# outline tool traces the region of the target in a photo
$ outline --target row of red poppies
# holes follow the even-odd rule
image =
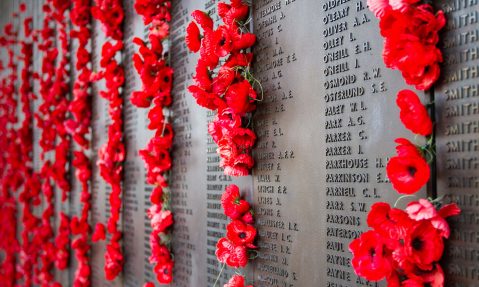
[[[248,26],[250,13],[250,7],[240,0],[232,0],[230,5],[222,1],[217,3],[217,12],[223,23],[215,29],[213,20],[210,15],[198,9],[192,13],[193,20],[187,27],[185,40],[188,48],[193,52],[199,52],[200,56],[196,66],[195,83],[188,88],[199,105],[216,112],[215,119],[208,124],[208,132],[218,146],[217,152],[220,157],[220,165],[224,170],[224,174],[232,176],[247,176],[255,163],[250,152],[256,141],[256,135],[250,126],[252,113],[256,108],[256,103],[259,99],[255,90],[255,85],[260,84],[253,76],[250,69],[254,54],[249,51],[256,41],[256,36],[249,32]],[[256,229],[253,225],[254,221],[249,203],[240,197],[239,188],[235,185],[230,185],[225,190],[221,199],[223,209],[226,216],[232,220],[227,226],[226,237],[220,238],[216,246],[216,255],[219,262],[223,264],[218,277],[220,277],[225,265],[236,269],[245,267],[252,256],[256,252],[254,242],[256,238]],[[245,279],[244,275],[234,275],[224,287],[244,287]]]
[[[185,40],[188,47],[192,52],[199,52],[200,56],[196,67],[195,84],[187,87],[200,106],[216,111],[216,117],[208,126],[208,131],[218,146],[217,152],[221,158],[220,166],[224,168],[224,173],[233,176],[241,176],[248,175],[254,163],[251,153],[251,149],[256,140],[256,135],[250,127],[251,119],[251,112],[256,109],[257,94],[254,88],[257,83],[249,69],[254,55],[247,51],[255,44],[256,38],[254,34],[248,32],[247,20],[249,15],[249,6],[238,0],[233,0],[230,5],[223,2],[218,2],[217,11],[224,24],[214,29],[213,19],[205,12],[197,10],[191,14],[196,23],[192,21],[188,26]],[[197,22],[204,31],[201,35]],[[225,61],[220,66],[220,59]]]
[[[173,279],[173,269],[174,263],[171,251],[171,228],[173,224],[173,215],[171,211],[171,194],[168,186],[167,175],[172,166],[172,161],[170,153],[173,145],[173,129],[168,116],[167,109],[172,103],[173,68],[169,67],[168,58],[162,43],[169,37],[169,23],[171,19],[171,1],[167,0],[150,1],[146,0],[136,0],[134,6],[137,13],[143,17],[144,25],[149,28],[148,43],[139,38],[133,40],[139,47],[139,52],[135,54],[133,58],[134,66],[140,77],[142,84],[142,89],[133,93],[130,101],[139,108],[148,108],[153,105],[148,114],[149,123],[147,127],[155,133],[148,143],[147,147],[139,152],[145,163],[146,179],[149,184],[155,185],[150,197],[151,206],[148,210],[148,215],[152,229],[150,236],[150,244],[151,254],[149,258],[150,263],[154,265],[153,271],[156,275],[157,281],[162,284],[169,284]],[[145,287],[155,286],[153,282],[146,282]]]
[[[43,8],[45,16],[42,29],[40,33],[42,42],[38,46],[45,56],[42,60],[42,69],[41,74],[35,76],[40,80],[40,90],[41,102],[35,115],[37,126],[40,130],[40,144],[41,150],[40,157],[43,162],[39,175],[39,181],[46,206],[41,216],[41,222],[34,234],[39,238],[38,246],[39,250],[34,252],[39,258],[42,263],[39,273],[34,269],[37,282],[33,283],[48,284],[54,281],[53,269],[54,265],[60,270],[66,269],[69,258],[68,246],[69,242],[69,218],[61,211],[55,216],[54,189],[56,185],[62,192],[61,203],[66,203],[71,188],[67,178],[68,166],[68,155],[70,143],[70,138],[64,124],[68,113],[69,101],[67,97],[69,90],[69,77],[68,73],[69,57],[69,46],[65,13],[69,5],[58,1],[47,1]],[[52,224],[56,216],[61,221],[55,236]],[[36,258],[27,259],[34,262]],[[51,26],[52,21],[57,26]]]
[[[13,127],[19,121],[16,114],[17,106],[17,101],[14,96],[15,92],[15,83],[17,79],[17,64],[14,52],[14,47],[18,44],[17,37],[17,31],[14,31],[13,24],[11,23],[4,27],[3,35],[0,40],[0,44],[2,48],[8,56],[8,62],[0,64],[3,71],[0,86],[0,147],[3,152],[0,154],[0,168],[1,182],[0,205],[1,210],[0,217],[0,248],[3,252],[3,259],[0,266],[0,281],[13,286],[16,280],[16,254],[20,248],[20,244],[16,237],[17,223],[17,207],[15,203],[15,191],[21,186],[24,173],[21,173],[22,169],[17,169],[22,167],[22,158],[21,150],[28,152],[31,150],[27,130],[23,137],[19,137],[19,133]],[[28,206],[27,193],[22,201],[24,211]],[[27,88],[26,83],[27,73],[22,78],[22,87]],[[29,53],[23,53],[25,63],[29,61]],[[28,141],[24,143],[20,142],[16,142],[15,138]],[[23,263],[18,271],[21,272],[26,267]],[[27,110],[25,117],[30,117],[33,115]],[[27,224],[26,217],[22,217],[22,222]],[[20,102],[24,105],[24,93]],[[26,248],[26,244],[22,244],[22,248]],[[28,157],[26,163],[31,163]],[[26,110],[25,106],[22,110],[22,113]],[[26,233],[22,232],[22,238]],[[12,142],[18,143],[13,146]]]
[[[449,238],[450,230],[446,217],[460,214],[460,210],[455,203],[442,206],[438,200],[419,199],[408,204],[405,211],[383,202],[378,202],[372,206],[367,219],[368,226],[373,229],[364,233],[350,244],[350,249],[353,254],[352,265],[357,274],[371,281],[379,281],[385,278],[389,287],[423,286],[442,287],[445,281],[444,274],[439,262],[444,252],[444,239]],[[421,90],[427,90],[436,82],[440,74],[439,64],[442,60],[442,53],[437,47],[439,32],[445,25],[445,18],[442,10],[434,14],[433,7],[418,0],[400,1],[378,0],[368,0],[368,5],[372,12],[379,17],[381,33],[385,39],[383,57],[387,67],[400,70],[406,82]],[[426,137],[425,145],[417,146],[404,138],[397,138],[397,155],[389,160],[386,171],[393,188],[399,193],[409,195],[417,193],[430,181],[430,165],[435,155],[433,124],[427,109],[421,102],[417,94],[410,90],[403,90],[398,93],[396,102],[400,110],[400,119],[404,126],[415,134]]]
[[[118,225],[122,202],[121,197],[122,191],[123,163],[125,159],[125,148],[123,140],[123,120],[122,116],[123,106],[122,88],[125,82],[124,69],[119,59],[124,48],[123,39],[123,27],[124,12],[121,0],[96,0],[96,5],[92,7],[91,11],[94,18],[101,22],[106,38],[102,46],[100,62],[100,70],[92,74],[92,81],[98,81],[104,79],[104,90],[100,91],[100,96],[108,101],[108,113],[110,117],[110,124],[108,128],[106,141],[99,150],[97,163],[101,176],[109,185],[111,189],[109,196],[110,210],[110,215],[107,221],[106,229],[110,236],[106,246],[104,272],[107,280],[114,280],[123,270],[124,258],[120,242],[122,237],[122,233]],[[106,240],[103,223],[97,223],[94,236],[96,240]]]
[[[71,31],[70,36],[78,41],[78,46],[76,52],[75,64],[76,76],[73,83],[72,96],[69,110],[72,116],[64,123],[78,148],[73,153],[73,158],[72,165],[75,169],[75,176],[81,186],[81,193],[80,200],[83,205],[80,216],[74,216],[71,220],[71,230],[73,238],[71,244],[78,265],[75,274],[73,281],[73,286],[78,287],[86,287],[91,285],[90,278],[91,270],[89,262],[89,251],[91,250],[90,237],[91,232],[89,222],[89,216],[91,208],[89,183],[92,175],[91,166],[91,160],[88,154],[91,144],[90,139],[91,135],[90,128],[92,115],[91,106],[91,82],[90,80],[92,72],[91,67],[91,53],[88,49],[91,36],[91,18],[89,12],[91,8],[90,0],[74,0],[70,13],[70,17],[74,30]]]
[[[56,184],[62,191],[62,202],[66,201],[70,187],[67,177],[67,169],[69,137],[63,124],[68,110],[68,102],[64,96],[68,89],[67,67],[68,63],[68,45],[64,15],[65,7],[60,2],[47,2],[43,7],[45,25],[42,30],[32,30],[32,17],[25,18],[20,32],[18,26],[21,16],[17,13],[13,14],[14,23],[7,24],[0,44],[7,49],[9,57],[8,69],[10,73],[7,78],[2,79],[2,89],[3,99],[1,116],[2,126],[2,147],[8,152],[2,154],[2,197],[0,201],[5,210],[2,216],[2,241],[0,245],[7,255],[7,260],[2,262],[2,281],[13,285],[18,279],[22,279],[26,287],[34,283],[41,284],[53,281],[52,267],[55,265],[58,269],[64,269],[68,261],[69,219],[61,212],[59,229],[55,240],[51,220],[54,216],[52,184]],[[32,79],[39,81],[42,102],[35,116],[40,132],[41,159],[44,163],[38,172],[33,170],[33,139],[32,126],[33,120],[32,103],[35,98]],[[43,44],[37,46],[45,55],[42,62],[42,76],[32,71],[33,59],[33,44],[41,39]],[[21,233],[21,243],[16,237],[16,207],[14,199],[17,195],[23,205],[21,214],[24,227]],[[17,57],[22,62],[21,79],[18,92],[16,88]],[[55,47],[54,30],[48,23],[57,22],[60,48]],[[40,217],[34,214],[34,210],[43,202],[47,205]],[[17,103],[15,97],[19,91],[22,114],[16,117]],[[14,267],[16,252],[20,252],[18,268]],[[20,4],[20,12],[26,12],[26,4]],[[19,118],[23,120],[19,128],[14,128]],[[15,49],[20,45],[20,55],[15,55]],[[39,267],[34,266],[39,260],[43,263]],[[16,194],[18,190],[22,190],[20,194]]]

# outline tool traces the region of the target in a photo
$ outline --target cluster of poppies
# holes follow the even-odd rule
[[[249,260],[251,251],[257,248],[254,244],[256,238],[257,230],[253,225],[254,221],[252,210],[248,201],[241,198],[238,186],[234,185],[229,185],[225,190],[221,198],[221,202],[225,215],[231,220],[226,229],[226,237],[220,239],[216,246],[216,256],[220,262],[234,268],[245,267]],[[235,275],[225,287],[244,287],[244,277]]]
[[[422,4],[422,0],[368,0],[367,2],[370,9],[380,20],[381,35],[385,38],[383,55],[386,66],[393,69],[398,69],[402,74],[407,84],[413,85],[420,90],[428,90],[439,77],[440,73],[440,64],[443,60],[442,54],[440,50],[437,46],[439,39],[438,33],[445,25],[446,20],[443,12],[440,11],[435,14],[432,6],[428,4]]]
[[[55,100],[55,110],[52,114],[57,132],[57,137],[55,149],[55,161],[51,164],[52,172],[52,177],[56,186],[62,190],[61,204],[67,203],[69,193],[71,189],[68,177],[70,161],[69,160],[70,153],[71,137],[65,126],[65,122],[68,117],[70,103],[69,96],[70,82],[69,70],[70,58],[69,43],[70,39],[67,30],[68,22],[65,14],[70,7],[69,1],[51,1],[53,19],[57,25],[56,36],[60,45],[55,73],[55,80],[51,89],[51,95]],[[54,242],[57,249],[55,257],[55,265],[57,269],[62,270],[68,268],[70,240],[69,216],[60,211],[60,221]]]
[[[438,210],[431,202],[425,199],[409,203],[405,211],[395,208],[386,203],[377,203],[373,205],[367,219],[368,226],[373,229],[362,234],[360,238],[354,240],[350,245],[350,249],[354,257],[351,262],[356,273],[370,281],[377,281],[387,278],[388,287],[424,286],[439,287],[444,286],[444,274],[439,262],[444,252],[444,239],[449,237],[450,233],[449,226],[445,219],[450,216],[457,215],[460,211],[456,204],[448,204]]]
[[[73,159],[72,164],[75,169],[75,176],[81,185],[81,193],[80,200],[83,205],[80,216],[74,216],[71,221],[71,232],[75,237],[71,244],[73,249],[77,264],[73,282],[73,287],[85,287],[90,286],[90,276],[91,272],[88,257],[88,253],[91,248],[89,241],[90,228],[88,220],[91,207],[89,183],[92,175],[91,168],[91,161],[87,153],[90,146],[90,138],[89,140],[92,113],[91,110],[91,95],[90,90],[91,84],[90,80],[91,74],[91,54],[87,47],[91,37],[91,29],[90,24],[91,20],[90,13],[91,6],[89,0],[73,0],[70,15],[73,29],[70,33],[72,39],[76,39],[78,43],[75,60],[76,77],[73,84],[73,97],[69,106],[69,112],[73,116],[65,121],[65,126],[76,144],[78,149],[73,152]]]
[[[111,186],[111,192],[109,197],[110,207],[110,215],[107,226],[107,231],[111,234],[111,238],[106,247],[104,272],[107,280],[112,280],[116,278],[123,268],[124,259],[120,243],[122,234],[118,227],[121,208],[121,197],[122,189],[121,184],[123,168],[123,163],[125,159],[125,147],[123,141],[122,121],[123,99],[121,95],[121,90],[125,80],[124,73],[124,69],[116,57],[123,49],[123,34],[122,25],[124,16],[124,12],[121,0],[96,0],[95,5],[91,10],[94,18],[101,22],[106,36],[113,40],[106,40],[102,47],[100,65],[102,70],[97,73],[92,75],[92,80],[97,81],[104,78],[106,90],[100,92],[100,95],[109,102],[109,114],[111,122],[108,128],[107,142],[100,148],[98,155],[99,158],[97,162],[102,178]]]
[[[66,32],[66,25],[65,13],[69,6],[57,1],[47,1],[43,6],[43,11],[45,16],[42,29],[40,30],[39,49],[43,54],[41,73],[34,76],[40,81],[40,93],[42,102],[35,114],[37,125],[41,129],[40,139],[42,166],[39,172],[41,191],[46,204],[41,215],[41,222],[35,231],[38,238],[34,244],[39,246],[39,259],[42,263],[41,268],[35,276],[40,284],[49,284],[54,281],[53,269],[55,265],[60,268],[66,268],[68,252],[67,245],[63,245],[63,251],[59,253],[54,241],[65,242],[69,240],[69,234],[63,230],[58,230],[56,239],[52,225],[55,217],[54,199],[54,186],[58,186],[62,192],[62,203],[66,202],[71,187],[67,178],[69,161],[68,157],[70,142],[70,137],[64,125],[68,112],[69,70],[68,72],[69,59],[68,36]],[[52,24],[52,22],[59,26],[57,30]]]
[[[437,200],[420,199],[408,204],[405,211],[380,202],[373,205],[367,219],[368,226],[373,229],[364,233],[350,244],[349,249],[353,254],[352,265],[356,273],[370,281],[378,281],[386,279],[389,287],[423,286],[444,287],[444,273],[439,263],[444,251],[444,240],[449,237],[451,231],[445,218],[460,214],[460,209],[453,203],[442,206]],[[439,40],[438,31],[446,24],[442,10],[435,16],[430,5],[419,5],[418,1],[387,1],[368,0],[368,6],[381,20],[381,33],[386,37],[384,59],[388,67],[399,69],[408,84],[415,85],[417,89],[425,90],[430,88],[438,78],[440,73],[439,64],[442,60],[441,52],[435,47]],[[416,193],[427,184],[430,178],[430,167],[428,162],[434,158],[433,135],[433,123],[426,108],[421,102],[417,94],[410,90],[401,90],[397,96],[396,103],[400,110],[400,119],[404,126],[415,134],[426,137],[426,145],[417,146],[404,138],[396,139],[397,156],[390,158],[386,169],[388,177],[394,189],[399,193],[409,195]]]
[[[171,93],[173,81],[173,69],[168,65],[167,58],[164,52],[163,42],[169,35],[169,21],[171,21],[171,0],[136,0],[134,6],[137,13],[142,16],[144,24],[149,26],[148,45],[141,38],[135,38],[133,42],[139,46],[139,52],[135,54],[133,58],[134,66],[138,73],[142,82],[142,89],[133,93],[131,99],[132,104],[140,108],[148,108],[152,106],[148,114],[149,123],[147,128],[155,132],[145,149],[139,152],[145,163],[147,182],[154,186],[150,199],[151,205],[147,214],[150,220],[152,231],[150,235],[150,241],[151,255],[149,260],[154,266],[153,270],[160,284],[169,284],[173,279],[173,269],[174,263],[169,245],[171,229],[173,222],[173,216],[170,205],[170,194],[165,176],[172,166],[170,151],[173,145],[173,128],[169,121],[166,110],[172,103]],[[154,286],[153,282],[147,282],[144,286]]]
[[[38,206],[39,202],[39,188],[29,186],[34,182],[33,159],[33,135],[32,124],[33,120],[32,103],[34,97],[33,90],[33,73],[32,69],[33,61],[33,43],[32,18],[28,17],[24,19],[23,28],[24,38],[20,39],[22,71],[21,70],[20,98],[22,108],[23,120],[17,134],[17,138],[15,144],[19,146],[21,152],[19,159],[23,164],[17,166],[18,170],[23,174],[23,189],[18,198],[23,205],[22,212],[22,224],[25,226],[21,233],[21,263],[18,272],[24,276],[26,280],[31,284],[32,276],[31,268],[32,264],[32,257],[28,255],[32,249],[29,239],[38,222],[38,218],[32,214],[34,206]],[[26,6],[22,5],[19,10],[24,13]]]
[[[217,11],[224,24],[214,29],[213,20],[207,13],[197,10],[192,13],[193,20],[187,27],[185,40],[188,48],[193,52],[199,52],[200,56],[196,67],[195,84],[187,87],[200,106],[217,112],[216,118],[208,125],[208,130],[214,141],[219,147],[217,151],[221,158],[220,166],[224,168],[224,173],[233,176],[243,176],[248,174],[255,163],[250,152],[256,140],[256,136],[249,126],[251,114],[256,108],[257,94],[254,88],[256,81],[250,71],[250,67],[253,55],[247,52],[255,43],[256,39],[255,35],[248,32],[246,21],[249,15],[249,7],[240,0],[232,0],[230,4],[218,2]],[[203,29],[202,35],[197,24]]]
[[[417,94],[410,90],[403,90],[398,93],[396,102],[400,110],[400,118],[405,127],[418,135],[426,136],[428,140],[425,146],[418,147],[405,138],[400,138],[396,139],[397,147],[396,146],[397,155],[389,160],[387,167],[387,174],[395,190],[403,194],[413,194],[419,191],[422,187],[426,185],[430,177],[430,168],[428,161],[433,154],[432,147],[432,142],[433,124],[426,108],[421,102]]]
[[[1,63],[1,68],[6,72],[1,75],[0,88],[0,148],[4,151],[0,155],[0,207],[2,212],[0,212],[0,253],[4,254],[0,265],[0,282],[4,282],[10,286],[14,286],[16,277],[16,265],[17,255],[20,246],[16,236],[17,226],[17,209],[14,192],[19,188],[22,182],[22,178],[17,168],[21,163],[20,147],[16,144],[12,144],[17,136],[17,132],[14,127],[17,122],[16,112],[17,108],[17,102],[14,97],[15,93],[15,86],[17,66],[14,52],[14,48],[17,43],[17,33],[13,30],[13,25],[10,23],[4,27],[3,35],[0,39],[0,47],[5,51],[8,56],[8,63]]]

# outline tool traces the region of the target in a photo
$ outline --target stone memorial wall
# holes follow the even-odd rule
[[[197,105],[187,88],[192,82],[198,55],[189,52],[184,41],[187,26],[191,19],[191,12],[197,9],[208,11],[219,22],[216,9],[217,0],[174,0],[168,47],[168,59],[175,72],[173,87],[173,104],[170,111],[174,129],[173,167],[169,176],[173,212],[175,216],[172,246],[175,262],[173,287],[213,286],[222,268],[215,255],[216,242],[224,235],[228,220],[222,210],[220,199],[226,186],[235,183],[253,204],[258,232],[258,256],[247,269],[248,280],[256,287],[294,287],[317,286],[324,287],[387,286],[383,283],[368,282],[354,274],[348,244],[367,230],[366,217],[373,203],[383,201],[394,204],[399,195],[394,191],[385,173],[386,163],[395,153],[395,138],[414,138],[401,124],[395,102],[397,91],[412,88],[405,84],[399,72],[386,68],[382,58],[383,40],[379,32],[378,21],[366,6],[366,0],[252,0],[251,29],[258,36],[254,51],[253,73],[261,83],[260,101],[251,123],[259,139],[253,151],[256,163],[251,176],[236,178],[224,175],[214,141],[208,133],[208,124],[216,114]],[[433,174],[438,194],[430,194],[435,186],[420,191],[419,196],[444,196],[446,202],[457,202],[464,212],[452,221],[452,234],[446,248],[444,263],[448,287],[479,287],[479,0],[440,0],[433,5],[445,11],[449,23],[442,33],[441,45],[444,54],[443,75],[430,94],[417,91],[424,103],[433,100],[436,120],[437,173]],[[146,38],[148,30],[134,10],[132,1],[124,1],[125,10],[123,63],[126,81],[123,91],[124,107],[124,131],[127,157],[124,164],[123,207],[121,218],[122,242],[125,258],[124,273],[111,283],[103,275],[105,241],[94,243],[91,251],[92,287],[142,286],[145,281],[156,281],[148,259],[150,255],[149,235],[152,230],[147,216],[152,188],[146,181],[143,161],[137,151],[145,147],[152,134],[147,128],[147,110],[138,109],[129,102],[130,95],[142,86],[131,59],[138,48],[132,42],[134,37]],[[105,141],[109,122],[107,101],[99,96],[103,83],[93,84],[92,159],[96,163],[98,151]],[[93,164],[91,227],[109,217],[109,187],[100,176],[98,167]],[[57,194],[57,207],[68,213],[78,215],[81,188],[71,172],[72,194],[70,202],[62,205]],[[98,22],[94,21],[92,47],[93,69],[98,71],[104,35]],[[55,275],[66,287],[74,275],[73,268]],[[34,25],[41,24],[40,4],[33,0]],[[235,270],[227,270],[221,275],[218,286],[224,286]],[[40,167],[39,150],[34,150],[35,167]],[[399,201],[399,207],[404,207],[410,199]],[[35,68],[40,66],[39,58],[35,58]],[[73,255],[70,266],[77,266]],[[72,52],[77,48],[74,43],[70,48]]]

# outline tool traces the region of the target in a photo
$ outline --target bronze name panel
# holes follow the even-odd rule
[[[455,202],[462,208],[462,214],[451,219],[451,236],[446,246],[444,265],[446,276],[445,287],[471,287],[479,285],[479,162],[479,24],[479,1],[437,1],[437,8],[444,10],[447,16],[447,24],[441,38],[444,57],[442,78],[435,91],[435,99],[438,125],[437,130],[437,190],[439,196],[444,196],[446,202]]]
[[[254,172],[254,197],[259,235],[260,254],[254,265],[255,286],[329,286],[334,287],[377,286],[356,276],[350,262],[349,243],[367,229],[366,216],[372,204],[381,200],[393,204],[399,196],[392,188],[385,174],[387,159],[395,154],[395,137],[414,137],[402,127],[395,103],[397,91],[408,88],[398,72],[387,69],[382,60],[382,39],[379,33],[377,20],[366,7],[366,1],[288,1],[255,1],[253,10],[254,30],[259,39],[255,52],[254,74],[263,83],[264,99],[256,113],[254,125],[259,138],[255,151],[256,166]]]

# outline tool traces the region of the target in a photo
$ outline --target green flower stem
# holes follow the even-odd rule
[[[216,283],[217,284],[222,273],[225,267],[226,263],[223,263],[222,267],[219,274],[218,275],[213,286],[214,287],[216,287]]]
[[[416,197],[416,195],[404,195],[400,197],[396,200],[396,201],[394,205],[395,209],[396,208],[398,204],[402,199],[410,197]]]

